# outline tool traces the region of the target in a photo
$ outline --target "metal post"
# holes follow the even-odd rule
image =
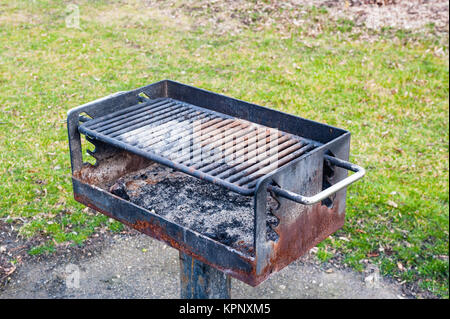
[[[216,269],[181,252],[179,253],[180,265],[180,270],[181,290],[180,297],[184,299],[230,299],[231,283],[231,277]]]

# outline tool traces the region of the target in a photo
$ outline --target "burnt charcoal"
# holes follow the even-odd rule
[[[275,216],[273,212],[277,210],[279,206],[279,202],[275,198],[273,193],[269,193],[267,205],[267,211],[266,232],[266,240],[278,241],[279,236],[274,229],[277,227],[279,223],[279,219]]]
[[[147,179],[148,178],[147,174],[143,173],[144,174],[140,174],[140,175],[135,177],[135,179]]]
[[[242,226],[242,224],[241,222],[237,220],[233,220],[232,222],[224,222],[218,225],[218,227],[217,227],[219,231],[224,231],[229,228],[240,227]]]
[[[230,246],[238,240],[239,236],[237,235],[230,236],[230,235],[225,231],[217,233],[217,235],[216,240],[226,245]]]
[[[252,255],[254,218],[253,198],[240,195],[224,188],[173,170],[167,167],[158,164],[154,164],[149,167],[120,178],[110,189],[112,193],[123,198],[128,197],[128,200],[173,222],[209,237],[214,240]],[[272,228],[277,225],[279,219],[268,213],[267,233],[270,240],[275,240],[279,237]]]
[[[271,213],[269,212],[267,216],[267,220],[266,237],[267,240],[277,241],[279,237],[279,235],[275,232],[274,228],[279,224],[279,219]]]
[[[130,200],[130,198],[127,192],[127,190],[125,184],[119,182],[110,187],[110,192],[115,195],[120,197],[126,200]]]

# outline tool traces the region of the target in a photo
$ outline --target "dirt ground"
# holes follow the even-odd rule
[[[449,2],[445,0],[346,0],[313,0],[309,2],[318,6],[328,6],[331,14],[334,18],[348,18],[354,21],[356,25],[363,25],[371,29],[378,29],[384,27],[389,27],[410,30],[416,30],[421,29],[432,23],[438,32],[448,32],[449,18]]]
[[[169,299],[178,298],[180,290],[178,252],[174,249],[147,236],[133,233],[106,237],[92,244],[82,252],[55,255],[33,260],[23,264],[11,277],[10,281],[0,292],[0,299],[17,298],[165,298]],[[274,275],[257,287],[253,288],[237,280],[232,279],[232,298],[316,298],[363,299],[382,298],[392,299],[409,298],[402,291],[401,286],[380,277],[377,269],[373,267],[364,273],[356,273],[349,270],[319,263],[312,252]]]
[[[221,33],[238,34],[243,30],[249,28],[258,30],[267,26],[276,25],[280,32],[288,34],[292,26],[298,27],[302,26],[308,29],[308,34],[312,36],[321,33],[322,25],[327,23],[324,19],[338,20],[342,19],[351,20],[355,26],[353,32],[364,35],[365,40],[369,40],[375,36],[367,31],[385,28],[431,32],[441,34],[449,34],[449,2],[445,0],[297,0],[275,1],[258,1],[238,0],[228,1],[206,0],[187,1],[180,4],[177,0],[154,1],[145,1],[146,7],[153,11],[157,11],[166,16],[171,16],[186,22],[190,18],[195,21],[195,25],[206,26],[214,33]],[[313,6],[317,8],[325,8],[329,14],[321,18],[316,19],[314,25],[310,24],[306,8]],[[196,27],[191,25],[188,29]]]

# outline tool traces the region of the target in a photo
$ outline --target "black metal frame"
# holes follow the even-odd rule
[[[251,285],[256,285],[300,256],[342,226],[344,222],[346,189],[339,190],[334,196],[333,205],[327,206],[320,203],[308,206],[300,204],[285,198],[278,198],[279,206],[275,216],[281,220],[275,231],[281,236],[276,242],[266,238],[267,201],[268,195],[275,187],[298,194],[313,195],[323,190],[323,176],[324,156],[330,154],[345,161],[349,158],[350,133],[344,130],[204,90],[169,80],[165,80],[127,92],[121,92],[70,110],[67,119],[72,170],[74,194],[76,200],[166,243],[195,258]],[[215,241],[208,237],[186,228],[108,192],[77,177],[75,173],[82,169],[83,163],[81,148],[81,136],[78,130],[81,114],[85,113],[93,119],[138,103],[140,93],[145,93],[149,98],[169,97],[231,116],[278,129],[285,132],[318,142],[322,145],[258,180],[255,190],[246,194],[254,197],[255,222],[254,233],[254,255],[249,255]],[[336,167],[334,172],[333,183],[341,181],[347,177],[347,169]]]

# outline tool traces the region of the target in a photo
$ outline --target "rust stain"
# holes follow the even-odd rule
[[[260,273],[256,274],[256,258],[243,256],[239,256],[246,264],[250,266],[250,270],[244,270],[230,267],[225,268],[210,262],[205,257],[193,252],[193,248],[188,246],[183,240],[183,234],[180,232],[174,235],[168,235],[166,229],[155,220],[151,222],[141,220],[131,223],[116,217],[111,213],[96,207],[88,197],[74,193],[75,200],[147,235],[164,242],[170,246],[192,257],[252,286],[256,286],[268,278],[271,274],[280,270],[306,253],[313,247],[343,226],[345,218],[344,212],[339,213],[340,200],[335,200],[331,209],[318,203],[300,214],[293,219],[288,219],[287,215],[277,216],[281,219],[275,230],[279,236],[278,241],[272,242],[272,251],[265,267]],[[131,171],[138,170],[150,165],[152,162],[126,152],[120,152],[113,157],[118,166],[111,170],[101,167],[86,166],[74,174],[74,178],[78,178],[84,183],[98,185],[118,175]],[[253,247],[247,247],[242,243],[237,244],[243,247],[241,251],[255,252]],[[144,182],[157,184],[159,180],[156,175]],[[133,180],[127,187],[141,187],[134,184]],[[105,159],[103,165],[108,165],[109,161]],[[181,278],[182,282],[187,282],[188,278]],[[110,177],[107,173],[114,175]],[[217,182],[214,178],[213,183]]]
[[[110,181],[114,180],[127,173],[141,169],[152,164],[153,162],[137,155],[124,151],[119,151],[110,157],[98,162],[98,165],[94,166],[88,163],[84,164],[82,168],[74,173],[73,176],[86,183],[91,185],[102,186]]]
[[[170,246],[188,255],[225,273],[254,287],[262,281],[256,281],[256,266],[255,261],[252,257],[239,256],[244,262],[252,267],[250,273],[239,269],[227,268],[217,265],[204,258],[204,257],[193,252],[191,248],[184,243],[181,238],[179,239],[173,238],[166,233],[164,228],[157,223],[152,223],[140,220],[133,223],[128,222],[125,220],[118,218],[109,212],[101,209],[92,203],[88,197],[78,194],[74,194],[75,200],[99,212],[141,232],[151,237],[164,242]]]
[[[279,271],[306,253],[312,248],[325,239],[344,225],[345,217],[344,213],[338,214],[339,208],[339,202],[335,201],[332,209],[319,204],[313,206],[309,212],[305,212],[299,215],[294,221],[288,222],[281,220],[276,230],[279,235],[278,241],[273,244],[273,250],[267,266],[263,270],[256,280],[259,283],[265,280],[271,273]]]

